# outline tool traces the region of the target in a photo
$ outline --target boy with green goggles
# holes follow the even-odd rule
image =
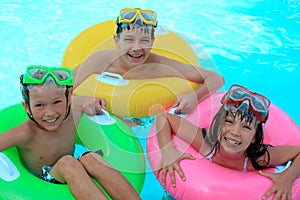
[[[45,181],[55,184],[68,184],[71,192],[75,199],[106,199],[106,195],[99,186],[100,184],[103,188],[112,199],[140,199],[140,197],[127,179],[118,171],[110,165],[96,152],[92,152],[83,145],[76,143],[76,133],[78,124],[83,113],[90,115],[101,114],[103,106],[104,99],[100,98],[72,95],[73,78],[71,69],[60,67],[28,66],[25,73],[20,77],[21,89],[24,100],[22,104],[29,118],[16,127],[0,134],[0,152],[11,147],[17,147],[22,163],[31,174]]]

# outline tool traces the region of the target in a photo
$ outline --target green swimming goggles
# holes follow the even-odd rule
[[[50,76],[55,80],[56,84],[60,85],[73,86],[73,79],[72,70],[68,68],[60,67],[50,67],[33,65],[27,67],[23,77],[22,83],[25,84],[40,84],[44,83],[47,77]]]

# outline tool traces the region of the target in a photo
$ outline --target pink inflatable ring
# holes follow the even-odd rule
[[[226,168],[211,162],[202,156],[186,143],[175,136],[173,140],[177,148],[183,152],[187,152],[198,158],[195,160],[190,160],[186,159],[181,161],[180,164],[186,176],[186,181],[181,180],[177,173],[175,173],[176,183],[176,188],[172,187],[169,176],[167,176],[165,188],[176,200],[211,199],[247,199],[251,200],[256,199],[262,199],[263,195],[274,183],[269,179],[260,175],[258,171],[244,172]],[[270,108],[269,118],[265,127],[264,143],[275,145],[281,145],[285,144],[292,145],[300,145],[300,132],[298,127],[289,116],[276,106],[271,105]],[[185,118],[198,126],[208,128],[213,117],[220,107],[220,101],[224,93],[216,93],[198,105],[194,112]],[[149,133],[147,141],[147,153],[150,164],[153,170],[158,166],[161,156],[156,136],[155,123]],[[297,178],[293,185],[292,194],[292,200],[300,200],[300,178]],[[270,168],[262,171],[274,172],[275,168]],[[161,173],[157,179],[161,180]]]

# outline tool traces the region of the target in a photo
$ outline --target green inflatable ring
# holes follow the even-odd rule
[[[100,125],[85,115],[83,115],[77,129],[77,135],[76,137],[77,143],[81,143],[88,147],[92,151],[101,149],[104,153],[103,158],[116,169],[122,173],[133,186],[138,193],[141,193],[145,178],[145,160],[143,151],[141,145],[128,126],[115,116],[110,115],[110,121],[114,121],[114,123],[109,125]],[[5,170],[0,170],[0,199],[26,199],[31,200],[38,199],[74,199],[66,183],[62,185],[49,183],[34,176],[25,169],[20,161],[16,147],[12,147],[2,152],[0,158],[0,166],[8,167],[5,161],[6,157],[13,163],[19,173],[19,175],[7,169],[8,176],[12,176],[12,180],[4,180],[1,176]],[[0,111],[0,134],[20,124],[26,120],[27,116],[22,105],[20,104],[16,104]]]

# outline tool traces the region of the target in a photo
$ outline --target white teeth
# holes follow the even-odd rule
[[[238,145],[242,143],[240,142],[234,141],[227,138],[226,137],[226,141],[231,144]]]
[[[51,123],[57,120],[56,119],[55,117],[54,119],[45,120],[47,121],[45,122]]]
[[[130,56],[135,58],[139,58],[143,55],[136,55],[130,54]]]

